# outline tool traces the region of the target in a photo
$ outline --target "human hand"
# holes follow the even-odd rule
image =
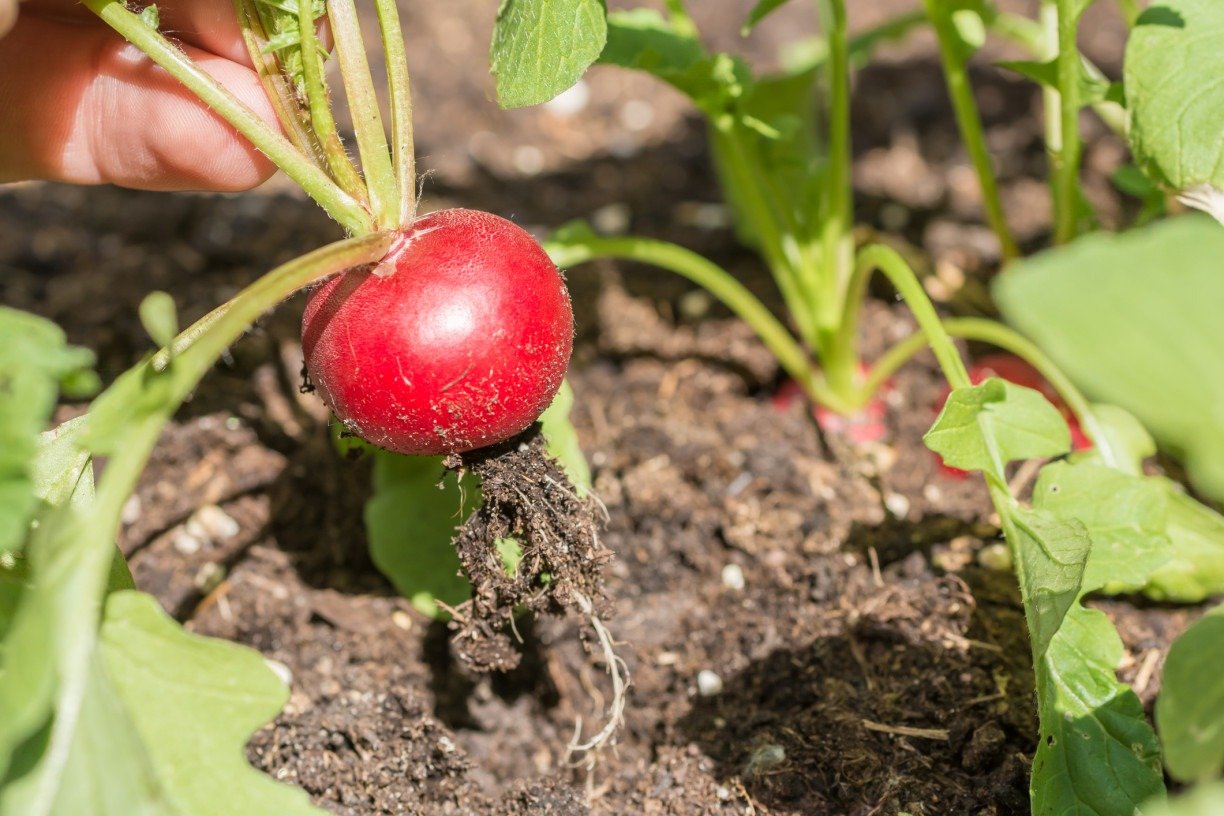
[[[85,184],[110,183],[142,189],[169,190],[202,189],[229,191],[248,189],[268,178],[276,168],[223,120],[75,0],[24,0],[18,13],[18,0],[0,0],[0,182],[28,179],[58,180]],[[158,5],[164,30],[172,32],[187,53],[205,70],[267,121],[274,123],[276,118],[253,69],[229,0],[162,0]]]

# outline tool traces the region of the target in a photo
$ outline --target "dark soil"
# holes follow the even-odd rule
[[[370,564],[361,523],[369,463],[336,457],[319,400],[299,393],[298,299],[275,312],[231,351],[167,430],[125,515],[121,543],[138,583],[192,630],[252,645],[292,674],[292,697],[280,717],[250,740],[250,761],[337,814],[613,814],[934,815],[1027,814],[1027,772],[1036,733],[1031,665],[1013,576],[980,567],[977,554],[999,537],[980,483],[942,475],[919,439],[933,419],[942,384],[928,359],[903,370],[886,396],[888,439],[860,446],[819,432],[803,404],[771,405],[779,371],[749,332],[685,283],[653,270],[605,265],[569,273],[580,333],[574,368],[575,419],[609,521],[599,540],[615,557],[603,566],[607,623],[633,682],[618,743],[573,768],[566,760],[577,727],[587,737],[609,713],[608,663],[577,614],[519,618],[513,671],[476,674],[465,668],[446,626],[418,614]],[[678,95],[645,78],[600,68],[589,76],[590,103],[577,114],[551,108],[505,113],[492,106],[483,62],[494,3],[404,3],[414,81],[428,206],[480,206],[541,228],[586,216],[603,226],[673,239],[715,259],[776,305],[758,261],[734,242],[709,169],[701,128]],[[274,184],[251,196],[174,196],[33,184],[0,190],[0,287],[3,303],[54,317],[75,341],[96,349],[107,381],[149,349],[135,310],[150,289],[171,291],[186,321],[198,317],[270,267],[339,235],[310,203]],[[917,37],[858,75],[854,100],[859,221],[920,261],[931,291],[958,310],[989,309],[981,287],[996,257],[928,39]],[[1049,229],[1037,91],[982,61],[974,76],[1013,224],[1027,246],[1040,246]],[[1169,642],[1187,624],[1185,611],[1109,601],[1128,650],[1122,671],[1149,704]],[[1120,142],[1087,119],[1086,184],[1108,221],[1126,210],[1106,179],[1126,156]],[[718,41],[766,60],[792,32],[810,30],[806,4],[789,4],[745,45],[728,35]],[[914,327],[902,312],[874,301],[863,334],[869,357]],[[693,3],[705,28],[731,35],[751,2]],[[1117,27],[1100,15],[1085,47],[1108,70],[1117,70]],[[851,4],[858,25],[913,3],[879,0]],[[595,598],[599,584],[585,571],[570,585]],[[517,530],[531,519],[497,521]]]

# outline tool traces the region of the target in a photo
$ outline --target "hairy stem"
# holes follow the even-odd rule
[[[395,0],[375,0],[387,72],[391,111],[394,170],[400,195],[400,225],[407,226],[415,220],[417,204],[415,153],[410,80],[403,36]]]
[[[1060,141],[1054,153],[1053,173],[1057,176],[1055,208],[1055,242],[1061,244],[1072,240],[1079,233],[1079,204],[1080,200],[1079,169],[1082,150],[1082,142],[1078,120],[1081,103],[1080,87],[1081,59],[1077,41],[1078,17],[1073,13],[1071,0],[1059,0],[1056,7],[1057,21],[1057,53],[1056,62],[1059,91],[1058,110]]]
[[[360,204],[334,182],[306,155],[298,151],[287,138],[275,130],[198,66],[182,51],[124,7],[122,0],[84,0],[87,7],[162,68],[175,77],[200,99],[228,122],[290,177],[337,221],[354,234],[366,234],[374,230],[369,215]]]
[[[327,7],[343,82],[356,136],[361,162],[375,223],[380,230],[400,227],[401,195],[388,146],[374,84],[366,57],[366,51],[354,0],[328,0]]]
[[[322,48],[316,33],[311,3],[307,0],[298,0],[298,25],[300,33],[304,85],[312,128],[324,154],[327,165],[334,180],[356,198],[369,200],[365,184],[351,160],[341,141],[332,112],[330,95],[323,69]]]

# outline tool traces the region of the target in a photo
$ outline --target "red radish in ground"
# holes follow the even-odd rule
[[[812,413],[819,427],[824,433],[843,437],[855,443],[875,442],[884,440],[888,436],[886,399],[892,383],[886,382],[868,401],[861,409],[851,415],[844,415],[820,405],[813,406]],[[785,411],[795,402],[806,399],[803,389],[793,380],[788,379],[782,382],[771,397],[771,404],[776,410]],[[860,364],[860,374],[865,375],[869,372],[865,365]]]
[[[422,216],[405,231],[376,271],[361,267],[332,279],[312,294],[304,313],[302,336],[307,374],[325,403],[348,428],[376,446],[406,454],[435,454],[467,451],[501,442],[526,429],[548,406],[561,384],[572,349],[573,323],[571,304],[560,273],[537,242],[525,230],[498,216],[473,210],[451,209]]]
[[[971,382],[976,385],[991,377],[998,377],[1007,381],[1039,391],[1061,412],[1069,426],[1073,449],[1079,451],[1092,447],[1092,443],[1083,431],[1074,415],[1053,386],[1031,365],[1021,358],[1007,354],[990,354],[977,359],[968,371]],[[968,474],[964,471],[940,463],[940,472],[954,478],[965,478]],[[938,402],[937,412],[942,409],[951,389],[945,389]]]

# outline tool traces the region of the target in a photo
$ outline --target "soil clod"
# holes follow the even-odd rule
[[[484,672],[512,670],[521,658],[510,637],[514,636],[514,618],[520,609],[558,614],[574,608],[590,623],[606,606],[602,568],[612,555],[599,541],[596,502],[573,486],[559,465],[547,455],[538,424],[507,443],[448,458],[445,465],[454,470],[471,470],[482,479],[483,503],[462,528],[454,543],[463,567],[472,585],[472,599],[456,609],[454,645],[456,654],[471,669]],[[512,539],[518,544],[517,564],[508,564],[506,541]]]

